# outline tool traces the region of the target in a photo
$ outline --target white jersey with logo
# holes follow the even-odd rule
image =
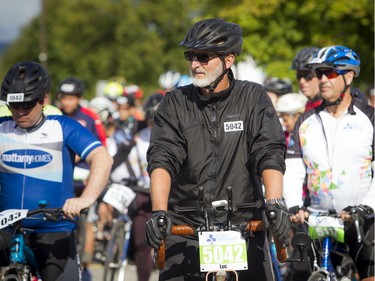
[[[288,147],[286,163],[287,168],[284,177],[284,194],[288,207],[302,206],[302,187],[304,179],[307,172],[307,184],[312,206],[319,209],[341,211],[344,207],[365,204],[375,209],[375,188],[373,177],[372,163],[374,159],[374,109],[354,99],[347,113],[337,119],[331,116],[322,106],[307,112],[301,116],[295,125]]]

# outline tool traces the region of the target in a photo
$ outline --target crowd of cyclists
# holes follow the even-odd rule
[[[146,96],[139,86],[127,83],[124,79],[109,79],[101,94],[90,100],[85,99],[85,86],[79,77],[68,77],[60,82],[56,92],[57,100],[53,106],[50,101],[46,101],[43,110],[45,116],[65,115],[77,121],[99,140],[113,161],[106,186],[115,183],[127,185],[137,193],[134,202],[128,211],[133,221],[133,258],[136,266],[139,281],[148,281],[154,268],[152,256],[153,249],[145,243],[146,224],[152,217],[152,207],[150,193],[150,182],[147,166],[147,151],[149,147],[154,115],[167,92],[192,83],[192,78],[175,71],[167,71],[159,76],[160,89]],[[354,100],[349,107],[364,119],[359,122],[367,122],[361,111],[365,112],[373,122],[373,115],[364,104],[374,107],[374,88],[367,90],[365,94],[351,86],[352,79],[359,74],[360,62],[354,51],[342,46],[333,46],[321,49],[317,47],[304,48],[297,53],[291,64],[291,69],[295,71],[298,88],[293,90],[292,81],[278,77],[270,77],[265,80],[263,85],[277,113],[286,137],[286,143],[289,149],[295,149],[294,153],[288,150],[287,172],[297,168],[294,163],[297,154],[303,167],[302,157],[310,157],[303,147],[296,148],[296,142],[300,143],[296,135],[303,121],[309,120],[314,124],[315,120],[308,119],[304,113],[310,110],[318,110],[318,114],[328,106],[339,105],[349,94]],[[81,260],[82,272],[82,281],[92,280],[90,265],[93,261],[95,249],[95,239],[103,239],[105,230],[111,227],[113,208],[101,200],[105,192],[105,188],[89,210],[85,225],[86,242]],[[305,178],[306,171],[297,170],[301,180],[298,184],[302,186],[300,198],[295,198],[295,190],[284,192],[288,209],[294,216],[294,222],[302,221],[307,206],[317,202],[315,193],[311,199],[311,188],[318,188],[311,185],[311,179]],[[90,181],[91,171],[82,147],[74,160],[74,194],[77,199],[81,197]],[[328,98],[321,95],[321,81],[334,76],[333,71],[336,71],[336,76],[352,73],[347,84],[344,77],[345,89],[341,95],[341,100],[337,99],[328,104]],[[285,271],[285,280],[305,280],[309,276],[307,271],[296,274],[291,267]],[[14,108],[9,105],[10,100],[2,96],[2,100],[8,103],[0,108],[0,117],[11,116],[17,108],[12,102]],[[372,151],[366,167],[366,178],[370,183],[372,179],[371,164],[374,160]],[[363,149],[373,148],[373,127],[369,134],[362,136],[369,142]],[[290,187],[296,184],[288,173],[283,185]],[[342,55],[341,64],[336,63],[335,57],[328,57],[329,52]],[[372,272],[364,272],[367,268],[362,268],[360,274],[365,278],[373,274],[373,259],[372,262]],[[202,63],[198,53],[191,56],[188,60]],[[312,164],[308,169],[307,174],[314,179]],[[373,209],[372,197],[366,203]],[[327,202],[334,196],[328,193]],[[334,149],[329,142],[327,150]],[[341,66],[343,62],[348,64],[346,68]],[[348,207],[343,205],[338,212]],[[41,95],[40,100],[49,97]],[[358,182],[363,182],[363,178],[358,178]],[[344,203],[350,206],[351,200]],[[331,203],[329,209],[335,208]],[[361,110],[353,109],[353,105]],[[97,227],[94,233],[94,223]],[[344,60],[350,58],[349,62]],[[367,258],[363,257],[365,263]]]

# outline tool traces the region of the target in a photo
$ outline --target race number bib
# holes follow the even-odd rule
[[[344,235],[344,226],[343,222],[341,218],[325,216],[317,216],[310,213],[308,221],[309,226],[308,227],[309,234],[312,239],[321,239],[327,237],[333,237],[336,241],[344,243],[345,242]]]
[[[128,187],[124,185],[116,184],[112,184],[106,193],[103,198],[103,201],[111,205],[121,213],[123,214],[127,213],[127,209],[128,207],[134,199],[136,195],[134,191]]]
[[[225,132],[238,131],[243,131],[243,121],[233,121],[231,122],[224,122],[224,130]]]
[[[199,232],[199,245],[200,267],[201,272],[207,272],[213,270],[225,270],[229,269],[234,270],[248,270],[246,242],[239,231],[217,231],[215,232]]]
[[[0,229],[2,229],[26,217],[27,217],[28,210],[26,209],[7,209],[9,210],[2,211],[0,214]]]

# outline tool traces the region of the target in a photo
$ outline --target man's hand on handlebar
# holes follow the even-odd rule
[[[288,236],[289,238],[290,222],[290,218],[287,210],[285,204],[281,198],[282,201],[277,201],[273,202],[272,200],[267,200],[266,205],[267,215],[270,223],[270,227],[274,237],[286,246],[289,245]]]
[[[153,248],[158,249],[167,235],[170,235],[171,230],[172,226],[172,221],[167,211],[161,210],[157,211],[153,211],[151,219],[147,221],[146,226],[146,233],[145,242]]]

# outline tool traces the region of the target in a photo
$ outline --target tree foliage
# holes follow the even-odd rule
[[[88,97],[93,97],[96,81],[116,77],[123,77],[130,83],[138,84],[146,90],[146,94],[158,87],[158,76],[168,70],[175,70],[184,73],[188,73],[188,66],[182,55],[182,50],[178,45],[193,22],[207,17],[220,17],[242,25],[244,38],[243,53],[239,59],[243,59],[250,54],[269,76],[276,76],[293,78],[294,72],[289,69],[292,60],[297,51],[306,46],[346,45],[358,52],[362,61],[362,70],[357,82],[361,84],[363,90],[374,83],[374,3],[370,0],[361,0],[345,2],[334,0],[321,1],[309,0],[302,1],[296,0],[157,0],[150,1],[141,0],[44,0],[45,6],[46,45],[48,57],[47,66],[53,80],[53,95],[59,81],[69,76],[76,76],[83,80],[88,87]],[[10,66],[21,60],[38,60],[41,39],[40,16],[30,23],[2,56],[0,70],[2,77]]]
[[[218,16],[236,22],[242,26],[244,34],[244,53],[252,55],[257,62],[263,66],[268,75],[293,77],[294,72],[289,70],[292,60],[297,52],[304,47],[311,46],[323,47],[333,45],[345,45],[356,51],[361,56],[361,74],[357,81],[364,85],[374,85],[374,2],[370,0],[361,0],[346,2],[335,0],[320,1],[310,0],[301,1],[295,0],[243,0],[237,1],[236,5],[230,4],[231,1],[221,1],[222,6],[218,12]],[[212,5],[217,2],[212,0]]]

